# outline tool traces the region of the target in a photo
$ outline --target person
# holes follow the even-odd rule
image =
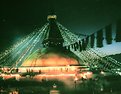
[[[41,74],[41,70],[39,70],[39,74]]]

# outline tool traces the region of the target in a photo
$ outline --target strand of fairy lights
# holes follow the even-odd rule
[[[39,32],[38,32],[38,36],[35,38],[35,40],[34,39],[28,50],[26,51],[26,53],[24,53],[24,55],[22,55],[22,57],[19,59],[18,64],[15,64],[18,65],[19,64],[20,66],[21,64],[19,64],[22,61],[23,58],[25,58],[32,53],[32,51],[36,45],[39,41],[42,35],[43,35],[43,32],[48,25],[45,25],[44,27],[42,27],[42,29],[39,30]],[[25,55],[27,54],[27,52],[30,52],[28,54],[26,57]],[[18,66],[17,67],[18,67]]]
[[[21,54],[22,51],[23,51],[24,48],[27,46],[25,45],[27,43],[29,44],[30,41],[35,37],[33,36],[33,37],[27,40],[17,47],[17,48],[14,48],[18,50],[14,50],[15,52],[12,52],[13,54],[12,56],[13,56],[13,59],[16,58],[16,56],[18,56],[18,54]],[[5,58],[7,61],[6,63],[8,62],[8,63],[11,62],[12,60],[7,60],[8,59],[8,56]],[[30,40],[31,39],[31,40]],[[16,52],[17,51],[17,52]],[[11,55],[11,54],[10,54]],[[11,58],[11,57],[10,57]],[[5,65],[5,64],[4,65]]]

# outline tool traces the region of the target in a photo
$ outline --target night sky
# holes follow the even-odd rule
[[[100,29],[109,24],[114,22],[118,19],[121,18],[121,0],[47,0],[49,1],[45,0],[0,0],[0,51],[2,51],[7,48],[9,47],[21,38],[27,35],[32,32],[33,32],[34,29],[39,28],[44,25],[47,21],[46,18],[50,11],[53,10],[55,11],[58,18],[57,20],[64,26],[70,30],[70,31],[83,34],[87,34],[88,35]]]

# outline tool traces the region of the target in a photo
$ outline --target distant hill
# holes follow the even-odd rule
[[[121,52],[120,54],[112,55],[108,55],[111,57],[115,59],[120,62],[121,62]]]

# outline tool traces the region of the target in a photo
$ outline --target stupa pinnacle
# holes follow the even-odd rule
[[[63,47],[63,44],[64,40],[62,36],[56,21],[57,17],[56,15],[52,14],[47,16],[47,21],[48,19],[49,23],[48,29],[45,35],[44,42],[43,40],[43,45],[46,47],[50,47],[59,48]]]

